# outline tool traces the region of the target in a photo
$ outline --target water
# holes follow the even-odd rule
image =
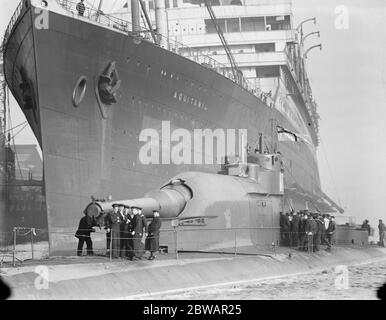
[[[351,266],[347,266],[348,274],[347,282],[337,280],[338,274],[335,268],[327,268],[321,271],[316,271],[305,274],[266,280],[256,281],[250,283],[223,287],[195,290],[178,294],[154,296],[150,299],[164,299],[169,300],[190,299],[207,300],[211,299],[218,300],[299,300],[307,299],[316,300],[372,300],[377,299],[377,289],[386,282],[386,260],[382,260],[375,262]]]

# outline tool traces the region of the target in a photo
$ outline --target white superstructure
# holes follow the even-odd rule
[[[318,116],[305,68],[304,50],[301,41],[301,35],[293,24],[292,7],[291,0],[212,0],[212,7],[238,66],[249,83],[268,100],[270,104],[284,113],[294,125],[300,137],[317,145],[318,121]],[[169,50],[186,50],[183,54],[190,57],[197,57],[197,62],[202,62],[198,59],[203,54],[211,57],[230,70],[230,64],[210,16],[203,0],[165,0],[166,15],[168,23],[167,34],[162,34],[170,40]],[[123,1],[120,8],[111,9],[109,13],[126,20],[130,15],[130,6],[126,6]],[[155,10],[156,0],[143,0],[148,12],[154,28],[156,30]],[[309,119],[304,123],[298,109],[304,109]],[[173,48],[175,42],[184,44],[190,49]],[[147,28],[144,17],[142,17],[143,28]]]

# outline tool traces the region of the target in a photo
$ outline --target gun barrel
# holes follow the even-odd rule
[[[112,211],[112,204],[122,204],[131,207],[135,206],[142,208],[142,213],[147,217],[152,217],[153,213],[153,210],[159,210],[161,218],[174,218],[181,214],[185,207],[187,202],[192,198],[191,190],[184,184],[175,182],[177,183],[171,183],[158,190],[155,190],[148,193],[142,198],[126,200],[108,201],[95,201],[89,204],[86,209],[88,215],[96,218],[105,213]]]

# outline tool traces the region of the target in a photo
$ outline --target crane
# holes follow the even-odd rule
[[[6,111],[7,99],[6,84],[4,75],[3,70],[3,47],[1,44],[0,47],[0,144],[3,139],[1,139],[3,137],[6,130],[5,125],[6,127]]]

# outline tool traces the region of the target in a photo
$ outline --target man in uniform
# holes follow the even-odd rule
[[[120,233],[121,215],[118,210],[119,210],[118,207],[122,205],[118,204],[113,204],[113,211],[110,215],[111,225],[111,231],[112,251],[112,258],[119,258],[120,252]]]
[[[85,9],[84,0],[82,0],[79,2],[78,3],[76,7],[77,12],[78,10],[78,15],[81,16],[83,16],[86,8]]]
[[[122,221],[120,227],[120,257],[123,258],[129,257],[128,256],[129,247],[128,249],[129,238],[129,217],[130,207],[124,204],[124,208],[122,212]]]
[[[78,256],[82,256],[83,247],[85,242],[86,242],[87,250],[87,255],[93,255],[93,252],[91,236],[91,232],[96,232],[93,228],[93,219],[89,216],[88,215],[86,210],[85,209],[84,214],[85,216],[81,218],[78,229],[76,232],[75,237],[77,237],[79,241],[78,244],[77,250],[77,254]]]
[[[371,228],[369,224],[369,220],[366,219],[366,221],[365,219],[361,227],[361,228],[366,230],[368,232],[368,236],[372,235],[371,234]]]
[[[327,230],[329,226],[330,221],[329,216],[329,214],[325,214],[323,218],[324,226],[324,234],[323,243],[327,245],[328,246]]]
[[[326,235],[327,249],[325,249],[329,251],[331,250],[332,238],[335,231],[335,227],[336,225],[334,219],[335,218],[334,216],[330,216],[330,219],[327,230],[326,231]]]
[[[286,246],[290,245],[289,244],[290,222],[287,214],[280,213],[281,229],[281,236],[282,244],[280,245]]]
[[[154,218],[153,219],[148,228],[148,232],[149,234],[147,239],[146,240],[146,249],[150,251],[150,255],[149,260],[154,260],[155,258],[155,252],[159,251],[159,241],[160,229],[162,225],[161,219],[160,219],[158,210],[154,210],[153,213]]]
[[[379,228],[379,244],[381,247],[385,247],[384,243],[384,239],[386,230],[386,227],[381,218],[379,221],[378,230]]]
[[[134,259],[142,259],[142,256],[144,252],[142,242],[143,233],[144,227],[141,211],[142,208],[138,207],[133,207],[135,226],[133,233],[132,231],[133,239]]]
[[[127,230],[128,234],[127,251],[127,256],[129,260],[133,260],[134,258],[134,236],[136,224],[136,218],[134,214],[135,209],[133,207],[129,210],[129,214],[127,217]]]
[[[312,213],[311,212],[308,216],[307,222],[306,225],[307,243],[307,250],[308,252],[312,252],[313,250],[314,244],[314,238],[316,231],[316,227],[317,229],[316,223],[313,217]]]
[[[299,244],[299,227],[300,221],[299,217],[295,211],[294,211],[292,215],[291,228],[291,243],[293,247],[297,248]]]
[[[317,214],[315,214],[316,230],[316,236],[314,239],[314,252],[315,252],[319,251],[319,247],[321,243],[322,236],[324,236],[324,223],[322,220],[322,216]]]
[[[104,228],[106,232],[106,255],[110,255],[111,236],[111,225],[112,227],[111,215],[112,214],[108,213],[104,216]],[[113,212],[114,210],[117,211],[118,209],[118,207],[113,205]]]
[[[301,219],[299,225],[299,234],[300,238],[299,239],[300,245],[299,250],[304,251],[306,251],[307,241],[306,226],[308,218],[307,214],[306,212],[302,212],[301,215]]]

